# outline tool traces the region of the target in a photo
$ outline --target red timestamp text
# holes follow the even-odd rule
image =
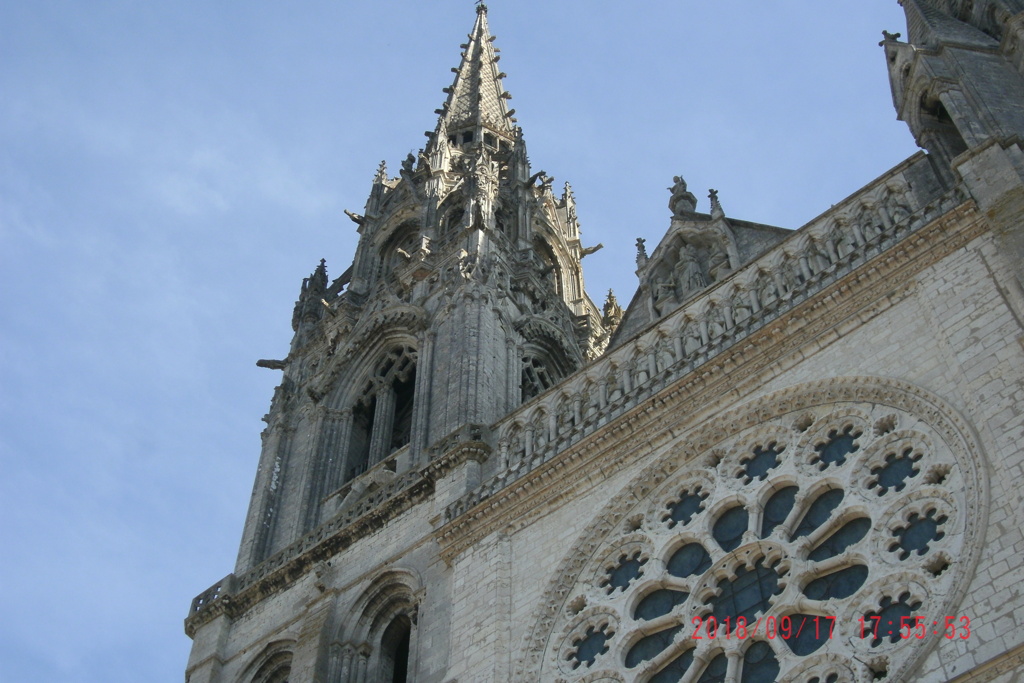
[[[790,616],[770,616],[749,620],[745,617],[725,617],[720,620],[712,615],[695,617],[691,619],[693,630],[690,637],[696,640],[721,638],[742,640],[759,636],[771,640],[777,638],[786,640],[799,638],[803,634],[819,639],[832,639],[834,631],[836,616],[812,616],[808,615]]]
[[[947,616],[929,621],[923,616],[900,616],[898,622],[894,619],[884,619],[880,616],[866,615],[859,618],[860,638],[871,637],[877,639],[889,637],[893,640],[902,639],[924,639],[930,636],[941,636],[950,640],[958,639],[967,640],[971,635],[970,618],[966,616]]]

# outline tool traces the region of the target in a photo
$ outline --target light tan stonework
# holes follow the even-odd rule
[[[625,312],[611,299],[601,311],[583,292],[581,240],[570,187],[557,196],[543,174],[533,174],[504,92],[482,5],[438,124],[421,159],[409,159],[395,178],[382,165],[359,223],[361,241],[351,269],[331,283],[323,263],[303,284],[288,358],[259,363],[285,372],[272,404],[236,570],[195,599],[184,626],[194,642],[187,672],[188,683],[569,681],[581,683],[695,681],[721,667],[726,681],[1014,681],[1024,669],[1024,486],[1024,149],[1024,82],[1017,38],[1024,33],[1024,5],[1011,0],[968,3],[906,0],[908,41],[887,34],[883,42],[897,111],[927,152],[916,154],[795,232],[729,218],[716,202],[702,215],[680,177],[672,188],[670,226],[658,246],[637,245],[638,293]],[[833,619],[834,637],[800,642],[758,632],[742,638],[694,638],[694,622],[713,612],[734,618],[745,609],[758,624],[806,615]],[[860,622],[876,614],[921,617],[921,638],[861,637]],[[734,582],[753,572],[762,595],[744,607],[723,601]],[[674,591],[671,604],[643,602],[658,591]],[[943,636],[945,618],[954,616],[954,638]]]

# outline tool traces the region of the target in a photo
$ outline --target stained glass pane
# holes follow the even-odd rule
[[[691,521],[693,517],[703,509],[703,500],[709,495],[701,491],[701,487],[696,487],[692,492],[688,491],[683,491],[679,501],[671,503],[667,506],[668,510],[668,514],[661,519],[666,522],[669,528],[673,528],[678,524],[686,525]]]
[[[882,599],[879,610],[867,613],[865,617],[865,637],[872,638],[871,647],[877,647],[887,637],[893,644],[901,639],[901,633],[902,619],[913,616],[915,610],[919,609],[922,603],[918,601],[913,601],[909,593],[902,593],[897,601],[893,601],[891,597],[887,596]]]
[[[643,598],[636,608],[633,617],[638,620],[650,620],[668,614],[677,606],[684,603],[690,593],[668,589],[659,589]]]
[[[606,625],[599,628],[589,627],[583,637],[574,641],[575,649],[570,657],[574,661],[573,668],[577,668],[582,665],[591,666],[599,655],[607,652],[608,648],[607,642],[614,633],[607,631]]]
[[[753,569],[739,568],[734,579],[724,579],[718,583],[719,592],[707,602],[712,608],[712,615],[720,625],[728,617],[731,624],[735,624],[738,617],[743,617],[752,622],[756,614],[766,612],[771,603],[771,597],[779,591],[779,575],[773,567],[766,565],[765,559],[761,558],[755,564]]]
[[[937,510],[931,508],[924,517],[915,512],[909,518],[907,526],[896,530],[893,535],[899,538],[898,542],[890,546],[890,550],[900,550],[900,559],[905,560],[912,554],[924,555],[929,549],[930,543],[940,540],[945,536],[945,532],[939,531],[939,527],[947,521],[947,515],[937,515]]]
[[[641,558],[641,551],[635,551],[631,556],[623,555],[619,558],[619,564],[608,570],[608,574],[602,584],[609,594],[618,589],[624,590],[634,580],[643,575],[643,565],[647,563],[647,558]]]
[[[791,537],[790,541],[810,534],[824,523],[838,506],[844,497],[844,492],[840,489],[831,489],[820,495],[811,505]]]
[[[857,564],[812,580],[804,589],[804,594],[812,600],[843,599],[851,596],[864,584],[868,575],[868,566]]]
[[[744,467],[743,471],[737,476],[744,479],[745,483],[749,483],[756,479],[762,481],[766,478],[769,471],[780,464],[779,456],[781,451],[773,441],[765,448],[758,446],[753,450],[753,455],[749,456],[741,461]]]
[[[745,653],[743,663],[740,683],[775,683],[778,679],[778,675],[780,671],[780,666],[773,650],[767,642],[759,641],[752,644]]]
[[[809,555],[809,559],[816,562],[837,556],[864,538],[871,527],[870,519],[862,517],[850,521],[816,547]]]
[[[694,658],[694,649],[690,649],[670,662],[667,666],[650,679],[649,683],[679,683],[684,677],[692,663]]]
[[[741,544],[743,535],[748,527],[748,514],[745,508],[741,506],[737,506],[728,510],[720,516],[713,526],[712,535],[724,550],[729,551],[733,550]]]
[[[696,683],[724,683],[726,679],[726,675],[728,667],[728,660],[724,654],[720,654],[713,658]]]
[[[913,449],[907,447],[899,457],[894,453],[888,454],[885,459],[885,464],[871,469],[871,474],[875,476],[870,483],[869,488],[878,488],[877,495],[882,496],[890,489],[901,491],[906,485],[907,480],[918,475],[919,469],[915,463],[922,458],[922,453],[914,453]]]
[[[674,576],[682,578],[701,574],[711,566],[711,558],[701,544],[691,543],[684,546],[674,553],[667,563],[667,571]]]
[[[836,430],[829,431],[827,442],[820,444],[815,447],[817,454],[814,459],[820,470],[826,470],[831,464],[841,465],[845,463],[847,455],[854,453],[860,447],[855,443],[856,439],[862,435],[861,431],[854,432],[852,425],[848,425],[841,433]]]
[[[785,521],[793,507],[798,488],[797,486],[788,486],[775,492],[765,505],[762,519],[761,538],[767,538],[778,525]]]
[[[829,639],[830,629],[834,628],[835,622],[828,618],[816,615],[800,614],[794,614],[780,619],[780,633],[790,649],[798,656],[806,656],[820,649]]]
[[[643,662],[654,658],[672,644],[676,635],[683,629],[682,624],[645,637],[632,646],[626,656],[626,666],[632,668]]]

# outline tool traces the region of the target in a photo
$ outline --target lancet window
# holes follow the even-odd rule
[[[352,410],[352,430],[350,439],[345,480],[352,479],[382,460],[395,451],[409,444],[411,439],[413,407],[416,376],[416,351],[407,345],[391,349],[378,364],[373,376],[367,381]]]
[[[558,378],[543,361],[535,357],[528,356],[523,359],[523,364],[521,381],[522,401],[525,402],[542,393],[554,385]]]

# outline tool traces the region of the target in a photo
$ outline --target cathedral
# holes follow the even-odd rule
[[[637,290],[630,300],[594,302],[584,289],[581,260],[598,246],[582,241],[572,189],[531,166],[481,3],[426,147],[394,171],[380,164],[361,213],[346,212],[360,235],[351,265],[332,280],[323,261],[302,282],[287,356],[257,362],[282,376],[271,403],[235,570],[194,598],[184,625],[193,642],[186,683],[551,683],[1017,681],[1024,667],[1024,406],[1024,0],[902,0],[907,35],[884,33],[878,62],[886,65],[896,112],[922,149],[795,231],[726,216],[713,191],[706,214],[681,176],[670,180],[667,228],[657,244],[636,241]]]

